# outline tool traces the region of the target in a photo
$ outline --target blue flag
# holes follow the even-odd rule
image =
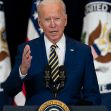
[[[111,111],[111,1],[95,0],[89,0],[85,7],[85,16],[83,22],[84,22],[83,25],[82,38],[81,36],[82,42],[83,42],[87,44],[91,47],[94,60],[95,67],[98,81],[99,85],[100,92],[102,97],[102,104],[107,106],[107,108]]]

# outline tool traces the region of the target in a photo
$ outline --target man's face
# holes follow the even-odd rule
[[[44,5],[41,6],[39,20],[38,19],[40,27],[42,28],[45,34],[50,41],[54,43],[58,42],[62,36],[64,31],[64,29],[67,23],[67,15],[64,14],[63,9],[61,5],[57,3],[50,3],[52,4],[48,3],[50,4]]]

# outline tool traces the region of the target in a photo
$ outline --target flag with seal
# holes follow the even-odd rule
[[[98,81],[99,85],[100,92],[102,96],[102,104],[106,105],[111,111],[111,102],[109,102],[108,102],[110,97],[110,101],[111,101],[111,67],[110,68],[111,64],[111,2],[107,1],[95,1],[93,0],[88,2],[85,7],[85,16],[83,22],[82,38],[81,36],[82,42],[83,42],[87,44],[91,47],[94,60],[95,67]]]

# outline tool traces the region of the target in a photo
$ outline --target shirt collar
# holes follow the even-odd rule
[[[57,45],[59,49],[64,49],[65,45],[65,41],[66,39],[64,33],[61,38],[56,44]],[[48,39],[46,36],[47,35],[44,35],[44,39],[46,48],[46,50],[50,50],[51,45],[52,45],[54,44],[50,41]]]

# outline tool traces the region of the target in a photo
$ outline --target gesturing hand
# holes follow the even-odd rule
[[[30,69],[31,61],[32,58],[31,53],[30,46],[28,45],[26,45],[23,52],[22,58],[22,62],[20,66],[20,70],[23,75],[27,74],[29,67]]]

